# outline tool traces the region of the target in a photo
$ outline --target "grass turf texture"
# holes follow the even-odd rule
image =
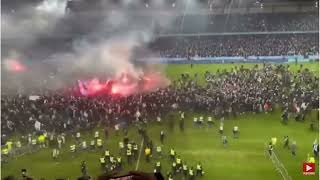
[[[153,140],[155,145],[159,144],[159,136],[161,129],[165,129],[167,137],[162,151],[168,154],[170,147],[174,148],[183,161],[187,161],[188,166],[192,165],[195,168],[196,163],[200,160],[206,173],[202,179],[224,179],[228,180],[239,179],[282,179],[279,173],[277,173],[274,166],[265,151],[265,144],[269,141],[271,137],[278,137],[278,143],[275,149],[280,160],[287,169],[290,176],[294,179],[317,179],[318,175],[310,177],[302,176],[302,164],[306,159],[308,153],[312,154],[312,144],[314,139],[318,138],[318,132],[311,132],[308,128],[311,119],[316,120],[315,113],[307,117],[307,121],[302,123],[291,120],[287,126],[280,123],[280,112],[274,112],[271,114],[246,114],[234,119],[227,119],[225,122],[225,133],[228,137],[229,143],[229,148],[224,148],[222,144],[217,125],[210,129],[208,128],[199,129],[193,127],[192,122],[193,116],[198,115],[191,112],[187,112],[186,117],[186,128],[184,133],[180,132],[176,124],[175,129],[171,132],[165,119],[162,125],[154,124],[150,124],[147,129],[149,134]],[[67,136],[67,143],[61,153],[58,162],[53,161],[51,157],[52,151],[48,149],[42,150],[38,153],[25,155],[2,165],[1,170],[2,170],[1,177],[9,175],[19,176],[22,168],[28,169],[28,173],[36,179],[43,177],[47,179],[64,178],[68,177],[72,180],[81,175],[80,166],[82,160],[86,160],[89,174],[93,176],[101,174],[99,159],[102,153],[97,151],[93,152],[83,152],[77,153],[75,158],[72,158],[69,149],[69,145],[75,142],[73,138]],[[193,72],[203,73],[207,70],[214,72],[218,69],[229,69],[235,65],[195,65],[193,69],[190,69],[189,65],[169,65],[167,68],[167,73],[170,78],[175,77],[179,74],[185,72],[195,73]],[[284,135],[288,135],[290,139],[296,141],[298,148],[296,157],[293,157],[288,150],[282,148],[282,141]],[[123,136],[117,136],[112,132],[105,144],[110,150],[112,154],[117,154],[118,142]],[[142,152],[138,170],[151,172],[156,161],[154,160],[150,163],[146,163]],[[141,140],[137,133],[137,129],[133,126],[129,132],[129,137],[135,141],[140,146]],[[163,168],[164,175],[171,167],[167,157],[160,158]],[[240,139],[232,139],[232,129],[234,125],[238,125],[240,129]],[[308,66],[308,68],[318,74],[318,64],[304,64],[304,67]],[[93,133],[83,132],[82,136],[89,140],[93,137]],[[131,166],[125,165],[125,171],[134,170],[136,166],[136,161]],[[293,71],[299,70],[299,66],[290,65]],[[123,157],[124,163],[127,163],[125,157]],[[254,65],[245,65],[245,67],[250,66]]]
[[[190,165],[195,166],[198,161],[202,162],[206,175],[201,179],[281,179],[265,152],[265,143],[269,141],[271,137],[278,137],[278,142],[275,148],[279,158],[287,169],[290,176],[294,179],[316,179],[317,176],[311,177],[302,176],[302,164],[305,160],[308,153],[312,154],[312,143],[318,136],[317,132],[311,132],[308,128],[308,123],[311,118],[316,118],[315,113],[308,117],[306,122],[302,123],[291,120],[287,126],[280,123],[280,112],[275,112],[271,114],[260,114],[256,115],[250,114],[243,115],[235,119],[227,119],[225,122],[225,133],[229,138],[229,148],[224,148],[222,144],[217,125],[212,128],[205,128],[201,129],[193,127],[192,122],[194,114],[190,113],[186,114],[186,128],[184,133],[179,130],[177,125],[171,133],[169,130],[168,123],[164,121],[162,125],[152,124],[148,128],[148,132],[152,138],[155,144],[159,144],[159,136],[161,129],[165,129],[167,134],[163,150],[167,155],[170,148],[174,147],[180,157]],[[87,152],[77,153],[75,158],[72,158],[69,149],[69,145],[66,145],[63,150],[58,162],[53,161],[51,157],[51,150],[42,150],[37,153],[21,157],[2,166],[2,177],[9,175],[19,175],[20,169],[27,168],[30,175],[37,178],[44,177],[48,179],[67,177],[74,179],[80,175],[80,164],[82,160],[86,160],[88,164],[88,170],[91,175],[97,175],[101,173],[99,163],[99,159],[101,152]],[[288,135],[291,140],[296,140],[298,147],[297,157],[293,157],[289,150],[282,148],[283,135]],[[117,154],[118,142],[122,136],[116,136],[113,133],[108,139],[106,143],[112,154]],[[153,170],[155,160],[146,164],[143,153],[140,158],[139,170],[150,172]],[[133,139],[140,145],[141,140],[137,134],[137,128],[131,128],[129,132],[129,137]],[[239,139],[232,139],[232,129],[234,125],[239,125],[241,133]],[[167,157],[163,157],[161,161],[165,172],[170,169],[170,164]],[[126,170],[134,170],[136,166],[136,162],[130,166],[126,165]],[[67,136],[67,144],[74,143],[74,139]],[[84,134],[89,141],[89,134]]]

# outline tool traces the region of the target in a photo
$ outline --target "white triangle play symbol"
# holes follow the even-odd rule
[[[308,171],[312,169],[312,167],[308,165],[306,165],[306,171]]]

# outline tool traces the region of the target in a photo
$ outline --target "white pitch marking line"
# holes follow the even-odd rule
[[[140,151],[139,154],[138,159],[135,170],[138,170],[139,166],[140,159],[142,151],[143,143],[144,143],[144,139],[142,139],[140,147]]]

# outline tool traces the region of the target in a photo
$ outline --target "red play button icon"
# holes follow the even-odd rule
[[[315,163],[304,163],[303,166],[303,174],[306,175],[315,175]]]

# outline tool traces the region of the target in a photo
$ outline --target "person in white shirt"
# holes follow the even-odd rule
[[[157,116],[157,122],[160,123],[161,123],[161,117],[159,116]]]
[[[234,126],[233,131],[234,138],[239,138],[239,130],[238,126]]]
[[[196,117],[194,117],[193,123],[194,121],[194,126],[197,127],[198,122],[198,118]]]
[[[199,119],[199,126],[201,127],[204,123],[203,124],[204,121],[203,116],[200,116]]]
[[[207,123],[210,129],[213,125],[213,121],[211,116],[209,116],[207,122]]]
[[[219,132],[222,136],[224,129],[223,123],[220,123]]]

